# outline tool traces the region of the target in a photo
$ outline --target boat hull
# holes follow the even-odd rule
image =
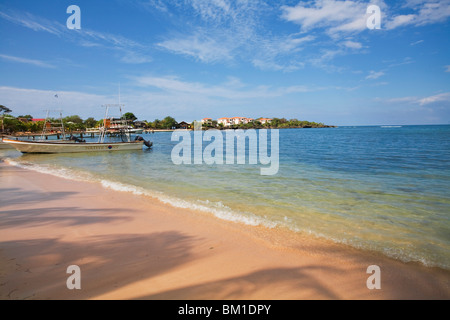
[[[129,142],[103,143],[75,143],[47,142],[25,141],[4,139],[3,141],[23,153],[38,153],[42,154],[61,153],[70,153],[93,152],[117,151],[136,150],[142,150],[143,145],[143,141]]]
[[[13,148],[12,146],[8,144],[3,142],[4,141],[0,141],[0,149],[13,149]]]

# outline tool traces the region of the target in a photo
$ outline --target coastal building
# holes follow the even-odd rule
[[[234,125],[246,124],[254,121],[254,119],[253,118],[239,117],[234,117],[230,118],[220,118],[216,121],[220,124],[221,123],[226,127]]]
[[[180,129],[190,129],[191,127],[192,126],[188,123],[184,121],[183,121],[179,123],[178,124],[177,128]]]
[[[18,117],[17,119],[21,122],[26,123],[30,122],[32,119],[24,117]]]
[[[261,119],[257,119],[260,123],[261,121],[261,124],[271,123],[273,119],[267,118],[259,118]]]
[[[205,118],[201,120],[202,124],[212,124],[212,118]]]
[[[232,120],[233,124],[237,125],[242,124],[246,124],[250,122],[250,119],[245,117],[233,117]]]
[[[141,128],[146,129],[148,127],[146,123],[147,122],[141,121],[134,121],[133,124],[135,128]]]
[[[232,118],[228,118],[224,117],[225,118],[220,118],[217,120],[218,124],[222,124],[225,127],[230,126],[234,123],[232,123]]]

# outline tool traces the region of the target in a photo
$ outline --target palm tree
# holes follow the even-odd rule
[[[0,111],[2,114],[1,118],[2,120],[2,135],[4,132],[4,117],[5,113],[9,113],[13,111],[12,110],[5,106],[1,105],[0,106]]]

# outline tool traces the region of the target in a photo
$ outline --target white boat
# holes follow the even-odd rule
[[[14,148],[12,146],[8,144],[3,142],[3,140],[0,140],[0,149],[10,149]]]
[[[79,142],[44,141],[28,141],[5,139],[3,141],[23,153],[38,153],[42,154],[61,153],[97,152],[108,151],[142,150],[145,141],[118,142],[104,143],[95,142],[89,143],[84,142],[78,143]]]
[[[149,148],[152,148],[152,143],[138,136],[133,141],[131,138],[131,133],[127,130],[123,128],[115,128],[118,137],[120,137],[122,141],[118,142],[105,142],[106,134],[111,128],[110,121],[107,121],[108,109],[113,106],[121,109],[122,105],[106,105],[106,110],[104,123],[104,127],[100,129],[100,136],[97,142],[86,142],[83,140],[71,136],[69,140],[58,140],[52,141],[50,140],[30,141],[7,139],[3,139],[3,141],[23,153],[37,153],[41,154],[62,153],[100,152],[109,151],[142,150],[144,145]],[[60,113],[61,127],[47,126],[47,119],[44,126],[43,138],[47,130],[52,129],[52,131],[56,130],[60,130],[63,137],[65,137],[64,127],[62,121],[62,116]]]
[[[136,134],[143,134],[143,131],[145,130],[137,128],[131,128],[133,129],[129,129],[131,133]]]
[[[87,134],[100,134],[100,128],[87,128],[85,132]]]

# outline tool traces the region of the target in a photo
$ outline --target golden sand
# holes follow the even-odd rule
[[[105,189],[96,183],[76,182],[7,165],[0,163],[0,299],[450,299],[450,272],[413,263],[405,263],[377,254],[363,251],[283,230],[248,226],[220,220],[210,215],[186,209],[177,209],[151,198]],[[75,264],[81,269],[81,290],[69,290],[66,285],[67,267]],[[366,272],[369,265],[378,265],[381,269],[381,289],[368,290],[366,283],[369,276]]]

